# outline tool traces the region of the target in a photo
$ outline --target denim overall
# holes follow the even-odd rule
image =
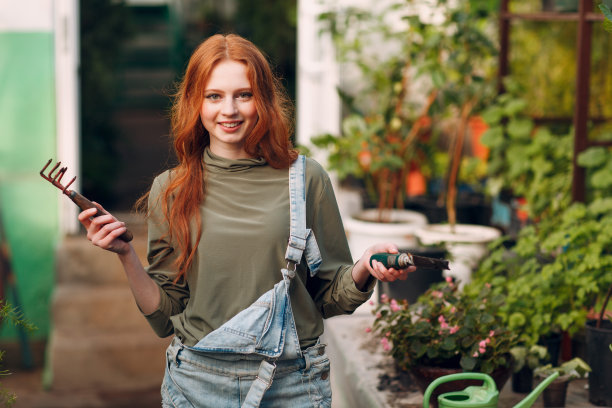
[[[304,254],[312,277],[316,274],[321,262],[321,256],[312,231],[306,228],[305,187],[305,157],[300,155],[289,169],[290,213],[290,237],[286,253],[287,267],[281,269],[282,279],[246,309],[240,312],[220,327],[203,338],[193,347],[183,346],[176,337],[168,348],[166,371],[162,387],[163,407],[198,407],[202,406],[221,407],[258,407],[275,378],[279,383],[267,396],[269,405],[285,406],[288,402],[292,406],[331,406],[331,390],[329,386],[329,361],[324,352],[324,345],[320,343],[306,350],[301,351],[289,295],[289,286],[295,275],[295,269]]]

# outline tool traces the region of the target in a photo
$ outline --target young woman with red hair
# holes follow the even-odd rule
[[[291,146],[290,104],[264,56],[250,41],[235,35],[216,35],[203,42],[192,55],[174,100],[172,111],[172,128],[179,165],[157,176],[148,195],[148,267],[142,266],[131,244],[118,239],[126,230],[125,225],[109,214],[92,218],[96,210],[86,210],[78,216],[93,244],[118,254],[139,308],[159,336],[175,336],[168,350],[162,393],[163,407],[225,407],[234,406],[299,407],[330,406],[329,361],[319,338],[323,331],[323,318],[352,312],[371,296],[376,280],[391,281],[405,278],[415,267],[402,270],[388,269],[376,261],[369,265],[369,258],[375,252],[398,252],[392,243],[373,245],[354,266],[329,177],[319,164],[298,154]]]

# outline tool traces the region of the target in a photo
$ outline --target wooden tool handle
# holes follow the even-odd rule
[[[68,195],[73,202],[83,211],[92,208],[97,208],[97,213],[93,216],[95,217],[108,213],[102,210],[89,200],[82,195],[74,191],[70,191]],[[133,238],[133,234],[127,229],[119,238],[126,242],[130,242]]]

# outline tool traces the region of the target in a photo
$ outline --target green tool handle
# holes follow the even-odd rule
[[[97,213],[93,216],[95,217],[109,213],[103,211],[92,202],[86,198],[82,195],[72,190],[65,192],[73,202],[83,211],[92,208],[97,208]],[[119,238],[126,242],[130,242],[133,238],[133,234],[127,229]]]

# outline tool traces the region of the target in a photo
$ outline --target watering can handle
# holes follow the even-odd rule
[[[423,402],[423,408],[429,408],[429,401],[434,390],[440,385],[447,382],[462,380],[482,380],[489,389],[493,390],[497,390],[496,385],[494,381],[489,375],[482,373],[475,373],[472,372],[468,373],[460,373],[452,374],[440,377],[433,381],[427,388],[424,395]]]

